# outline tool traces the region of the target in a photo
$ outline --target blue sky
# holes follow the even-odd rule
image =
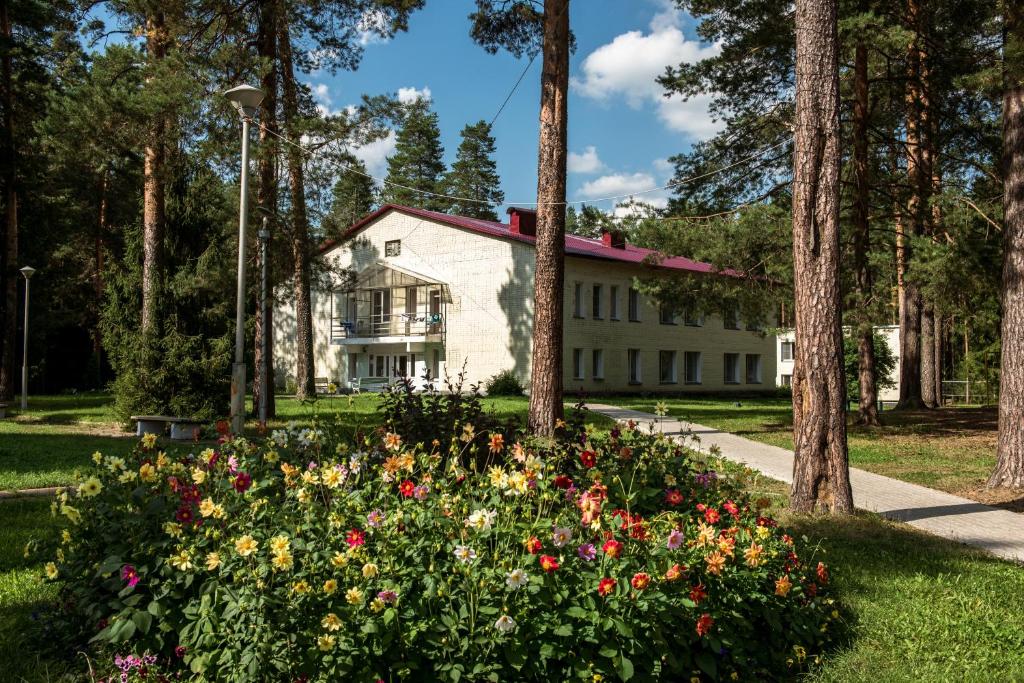
[[[668,65],[714,55],[716,47],[697,42],[690,17],[674,9],[670,0],[575,0],[571,5],[571,24],[579,45],[571,60],[571,90],[569,104],[569,200],[587,200],[663,186],[672,173],[666,158],[713,134],[717,128],[706,112],[706,101],[667,100],[653,79]],[[369,41],[358,72],[311,73],[307,80],[322,106],[330,112],[358,102],[362,94],[398,93],[404,99],[428,94],[439,117],[447,163],[451,164],[459,141],[459,132],[466,123],[492,119],[529,59],[516,59],[506,53],[490,55],[470,41],[468,15],[473,9],[473,0],[433,0],[411,18],[408,31],[386,42]],[[507,202],[535,201],[540,64],[539,56],[496,122],[497,161]],[[386,174],[385,160],[394,138],[357,150],[375,176]],[[638,196],[662,205],[667,194],[661,191]],[[611,210],[613,202],[601,202],[598,207]]]

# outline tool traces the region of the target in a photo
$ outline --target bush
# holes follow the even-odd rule
[[[414,446],[397,434],[380,432],[351,445],[337,440],[331,427],[277,431],[262,445],[240,439],[176,460],[166,457],[149,437],[126,459],[95,454],[96,468],[77,487],[77,498],[62,492],[53,507],[71,521],[47,573],[65,583],[65,603],[93,639],[121,652],[150,653],[213,680],[409,680],[675,680],[779,677],[803,668],[833,639],[838,613],[829,591],[828,571],[737,488],[670,439],[629,429],[542,446],[505,441],[463,422],[456,436],[445,442]]]
[[[891,378],[897,363],[897,359],[882,334],[875,334],[873,338],[876,378],[876,388],[879,394],[884,390],[896,388],[897,383]],[[852,401],[860,396],[858,339],[847,334],[844,338],[844,365],[847,387],[847,395]]]
[[[486,387],[486,391],[489,396],[522,396],[524,392],[524,388],[518,377],[513,370],[507,369],[496,374],[487,380]]]

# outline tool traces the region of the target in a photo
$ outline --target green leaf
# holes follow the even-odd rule
[[[147,611],[136,611],[132,616],[132,620],[139,631],[141,631],[143,634],[148,633],[151,626],[153,616]]]
[[[554,629],[553,634],[560,637],[566,637],[571,636],[573,632],[573,627],[569,624],[563,624]]]
[[[618,672],[621,680],[626,681],[630,680],[634,674],[634,668],[631,660],[624,656],[621,656],[618,666]]]
[[[713,655],[705,650],[696,655],[695,659],[700,669],[709,675],[714,680],[717,676],[717,663]]]

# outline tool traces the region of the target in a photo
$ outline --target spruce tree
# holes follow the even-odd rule
[[[500,180],[493,157],[496,148],[490,125],[482,120],[475,124],[467,124],[461,132],[462,140],[458,149],[456,160],[444,181],[445,194],[450,196],[449,212],[458,215],[495,221],[499,219],[494,209],[504,201],[504,194],[500,188]]]
[[[348,170],[343,171],[334,185],[332,193],[333,197],[329,213],[324,218],[322,227],[325,239],[338,239],[353,224],[374,208],[376,191],[373,181],[367,174],[367,170],[363,162],[350,153],[346,152],[341,155],[340,161]]]
[[[405,106],[401,127],[397,133],[395,153],[388,159],[388,170],[385,186],[382,191],[382,200],[387,203],[399,204],[445,212],[448,208],[447,201],[438,196],[443,193],[442,179],[445,168],[437,114],[431,111],[429,100],[419,99]]]

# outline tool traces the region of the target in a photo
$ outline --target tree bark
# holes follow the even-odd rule
[[[277,131],[277,41],[276,0],[263,0],[258,7],[257,50],[265,69],[261,78],[261,86],[264,96],[260,109],[260,129],[259,133],[257,202],[263,213],[270,217],[271,235],[276,224],[274,219],[277,211],[277,191],[276,138],[270,133]],[[262,415],[261,407],[266,401],[266,414],[269,419],[277,416],[274,389],[273,339],[273,306],[268,304],[265,317],[261,306],[257,306],[255,317],[253,403],[255,415]],[[262,264],[262,251],[257,249],[257,259],[261,268],[270,264]],[[268,370],[266,384],[268,390],[264,397],[264,365]]]
[[[1023,10],[1018,2],[1006,1],[1005,6],[1005,25],[1003,113],[1003,163],[1004,256],[1002,282],[1002,341],[997,450],[997,463],[987,483],[989,487],[1024,488],[1024,31]]]
[[[165,184],[164,169],[166,153],[164,142],[166,125],[163,113],[156,113],[150,123],[144,153],[143,178],[143,258],[141,332],[149,341],[159,335],[159,310],[160,296],[163,283],[165,224]],[[166,55],[167,40],[164,14],[157,12],[146,20],[146,43],[147,57],[151,65],[159,63]]]
[[[294,144],[289,146],[287,152],[287,163],[291,204],[290,219],[290,232],[293,267],[293,291],[296,321],[296,397],[302,399],[315,396],[313,334],[312,328],[310,250],[308,217],[306,207],[302,151],[298,148],[300,136],[296,129],[298,114],[298,100],[287,17],[282,11],[278,16],[278,42],[283,82],[283,116],[288,138]]]
[[[935,393],[935,318],[933,305],[926,302],[922,308],[921,321],[921,377],[922,399],[924,406],[931,409],[937,407],[938,403]]]
[[[0,64],[0,77],[3,89],[3,119],[4,125],[2,135],[4,213],[0,238],[0,401],[10,401],[14,396],[17,377],[15,362],[17,340],[18,250],[18,222],[17,153],[14,140],[14,103],[11,49],[6,49]],[[0,2],[0,33],[8,47],[12,40],[12,30],[8,2],[4,0]]]
[[[934,369],[935,395],[938,408],[943,405],[942,382],[944,361],[944,338],[945,330],[942,316],[936,312],[935,320],[934,355],[933,353]]]
[[[880,426],[877,405],[877,383],[873,333],[869,303],[873,297],[873,282],[868,257],[870,246],[870,172],[868,142],[869,90],[867,45],[859,40],[855,50],[853,123],[855,192],[853,211],[854,241],[854,262],[857,298],[856,315],[857,320],[859,397],[858,422],[864,426]]]
[[[555,432],[557,421],[562,418],[564,259],[567,141],[567,109],[569,58],[569,0],[545,0],[538,165],[538,202],[534,306],[534,320],[528,425],[534,433],[548,437]]]
[[[843,356],[839,270],[840,249],[839,226],[839,113],[837,13],[836,0],[796,0],[796,114],[794,144],[793,225],[796,343],[793,395],[795,459],[790,507],[799,512],[810,512],[820,508],[841,513],[853,512],[853,503],[849,475],[845,414],[846,395]]]

